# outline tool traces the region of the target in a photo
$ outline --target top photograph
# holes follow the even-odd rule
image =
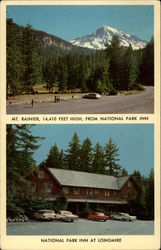
[[[154,54],[154,5],[7,5],[6,10],[6,109],[7,114],[154,114],[154,84]]]

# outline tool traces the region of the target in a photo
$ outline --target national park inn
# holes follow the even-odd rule
[[[57,198],[63,190],[66,195],[68,203],[68,207],[67,209],[75,213],[79,214],[85,206],[85,203],[88,203],[90,208],[94,210],[97,209],[103,209],[108,212],[115,211],[129,211],[130,208],[128,202],[131,197],[131,195],[135,193],[137,195],[139,190],[138,186],[134,180],[133,176],[116,177],[103,174],[97,174],[85,172],[52,168],[47,168],[44,162],[39,166],[39,168],[28,178],[32,184],[32,189],[37,196],[40,197],[41,193],[45,194],[46,199],[52,202],[55,202]]]

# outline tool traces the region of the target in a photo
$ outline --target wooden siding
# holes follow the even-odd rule
[[[29,178],[30,182],[33,182],[35,185],[35,192],[37,195],[41,195],[43,193],[49,197],[52,197],[57,195],[61,192],[62,188],[60,184],[53,178],[43,166],[40,166],[40,167],[37,172],[35,171]],[[51,190],[51,192],[46,192],[45,190],[45,186],[46,184],[50,184],[52,185]],[[38,178],[39,174],[38,171],[43,171],[44,173],[44,177],[42,178]]]

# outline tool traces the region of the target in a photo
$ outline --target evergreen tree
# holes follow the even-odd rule
[[[24,85],[24,89],[28,94],[33,91],[33,86],[41,81],[41,64],[40,57],[38,51],[38,43],[35,36],[34,30],[33,30],[31,25],[27,25],[22,31],[22,46],[23,56],[24,70],[23,79]]]
[[[128,172],[124,167],[121,171],[120,176],[128,176]]]
[[[107,174],[115,176],[118,176],[120,174],[121,168],[117,162],[118,160],[119,162],[119,157],[118,159],[119,153],[118,154],[119,148],[118,149],[115,143],[113,143],[113,142],[111,137],[110,137],[108,142],[105,147],[105,153],[107,169]]]
[[[147,211],[150,217],[153,218],[154,216],[154,173],[153,169],[151,169],[147,182],[146,197],[146,203]]]
[[[135,170],[132,175],[135,180],[140,187],[140,189],[143,183],[143,176],[142,178],[141,174],[139,170]]]
[[[37,143],[40,138],[33,136],[30,130],[31,126],[27,125],[7,125],[7,214],[12,216],[16,214],[23,213],[22,200],[26,194],[26,189],[28,185],[28,182],[26,177],[34,171],[36,166],[35,162],[32,157],[35,150],[39,147]]]
[[[138,188],[137,197],[133,197],[135,198],[129,200],[129,204],[130,204],[133,210],[133,211],[139,218],[144,219],[153,219],[154,217],[154,173],[152,169],[151,171],[148,178],[143,177],[138,170],[136,171],[134,171],[133,176],[138,186]]]
[[[21,51],[20,42],[21,44],[21,37],[19,27],[14,23],[12,19],[7,19],[7,98],[9,94],[10,94],[14,96],[17,94],[19,94],[22,88],[22,78],[24,69],[23,64],[23,59]]]
[[[92,91],[97,92],[101,94],[103,92],[107,92],[109,89],[109,81],[108,70],[108,66],[104,67],[106,66],[100,65],[102,66],[97,66],[93,72],[91,74],[88,80],[87,84],[88,88]]]
[[[59,68],[58,70],[59,74],[58,72],[59,86],[59,91],[63,93],[64,92],[67,90],[67,84],[68,74],[67,65],[61,60],[59,60]]]
[[[49,154],[47,158],[46,163],[47,167],[52,168],[60,168],[60,169],[64,167],[64,162],[63,151],[59,152],[59,150],[55,142],[54,146],[51,147]]]
[[[92,166],[92,171],[93,173],[104,174],[106,173],[106,168],[105,170],[106,164],[104,152],[102,148],[99,143],[97,143],[94,149],[94,152]]]
[[[64,151],[62,150],[60,150],[59,160],[61,168],[64,169],[65,167],[65,158]]]
[[[122,63],[121,70],[121,76],[120,74],[121,80],[121,89],[124,90],[130,90],[130,64],[133,51],[132,48],[131,43],[130,45],[126,50],[122,59],[121,65]]]
[[[153,86],[154,84],[154,39],[152,38],[151,40],[146,46],[143,50],[141,63],[140,64],[140,80],[142,84],[147,85]]]
[[[76,132],[73,136],[72,140],[69,142],[69,146],[67,150],[66,161],[66,168],[70,170],[76,170],[80,171],[80,161],[81,163],[80,155],[80,145],[79,138]]]
[[[43,70],[43,76],[46,83],[46,87],[50,94],[52,91],[53,86],[54,88],[54,84],[56,80],[55,65],[55,63],[53,59],[49,58],[46,63]]]
[[[80,160],[81,158],[80,166],[80,170],[83,171],[87,172],[91,172],[92,168],[91,170],[92,160],[92,149],[91,144],[92,146],[90,139],[88,138],[86,138],[83,142],[80,149]]]
[[[138,72],[138,68],[137,59],[135,55],[133,54],[132,53],[130,60],[130,65],[129,80],[129,85],[128,89],[133,89],[137,86]]]
[[[66,210],[67,208],[67,204],[68,204],[66,195],[65,194],[62,190],[61,192],[57,198],[56,199],[56,208],[55,206],[56,212],[57,212],[61,210]]]
[[[78,66],[78,71],[77,75],[78,75],[77,79],[79,84],[80,89],[84,92],[88,91],[87,85],[87,81],[90,75],[90,68],[88,67],[87,60],[86,61],[85,57],[80,57],[80,62]]]
[[[67,83],[68,91],[71,91],[72,93],[73,89],[75,89],[77,85],[76,78],[76,68],[77,64],[76,66],[74,62],[74,57],[73,57],[70,55],[68,55],[67,58]]]
[[[121,64],[123,53],[122,48],[121,48],[119,39],[117,35],[114,35],[111,41],[111,44],[106,46],[108,47],[106,49],[107,56],[109,59],[109,78],[112,85],[114,89],[118,90],[121,89],[120,83],[121,69]]]

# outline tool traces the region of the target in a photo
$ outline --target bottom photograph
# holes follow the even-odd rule
[[[6,229],[7,235],[154,235],[154,124],[148,124],[44,124],[36,125],[16,124],[14,125],[8,124],[6,128],[7,133],[7,137],[6,141],[7,145],[7,178],[6,182],[7,188],[6,200],[7,227]]]

